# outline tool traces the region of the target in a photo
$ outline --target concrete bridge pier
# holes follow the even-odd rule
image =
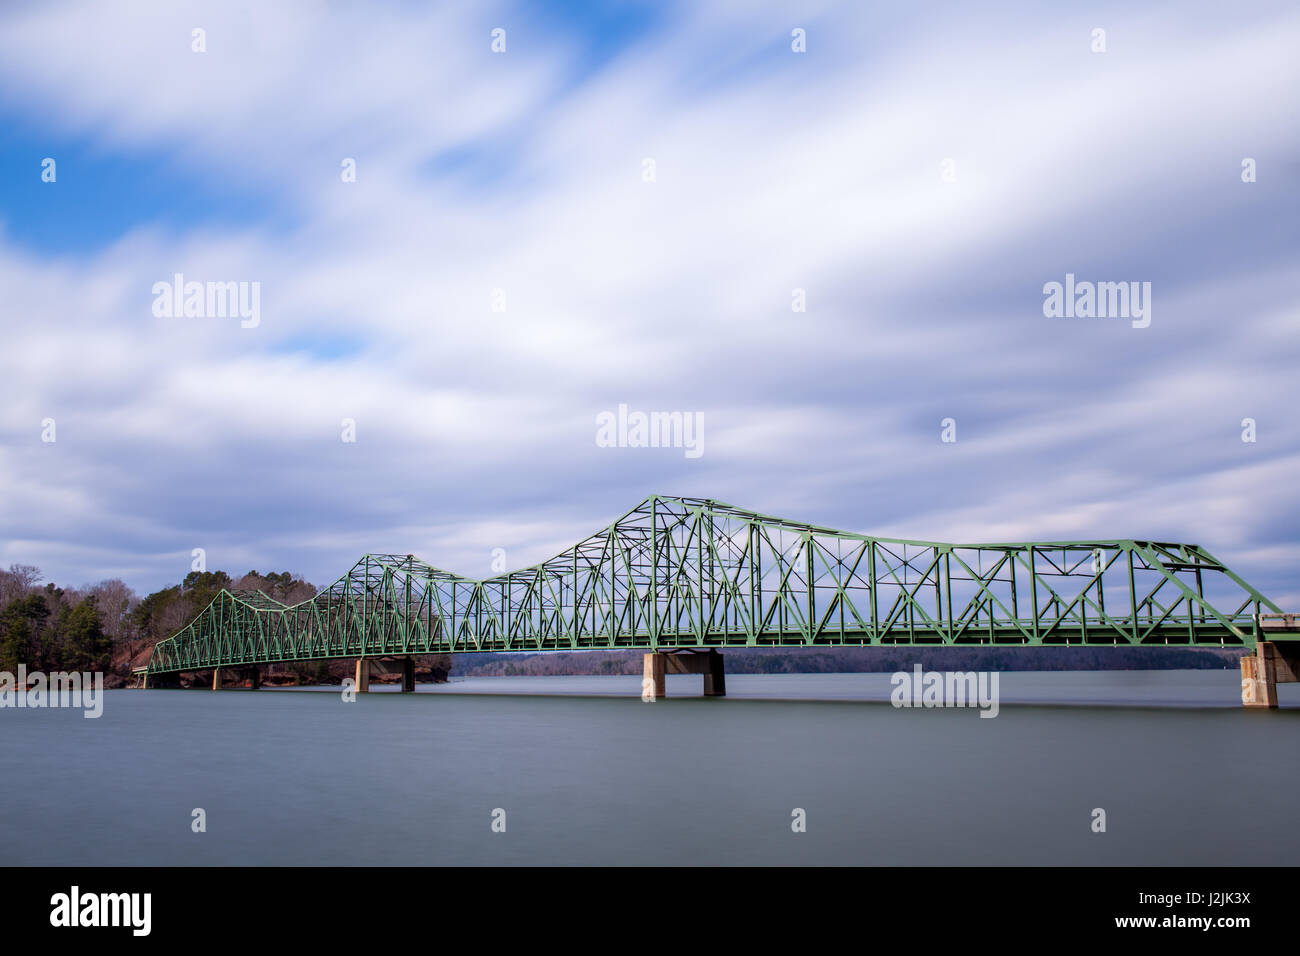
[[[703,697],[725,697],[725,673],[723,656],[715,650],[699,651],[687,649],[681,651],[646,653],[643,659],[643,697],[655,699],[666,696],[666,674],[690,674],[697,673],[703,675]]]
[[[356,672],[355,683],[357,693],[369,692],[371,673],[388,675],[401,673],[401,692],[406,693],[415,692],[415,666],[413,657],[406,656],[396,660],[390,660],[374,658],[358,658],[356,662]]]
[[[1261,641],[1257,643],[1256,654],[1240,659],[1242,679],[1242,704],[1248,708],[1274,708],[1278,707],[1277,694],[1277,683],[1300,681],[1300,644],[1292,642]]]
[[[238,681],[249,680],[251,689],[260,689],[260,670],[256,665],[231,668],[216,667],[213,671],[213,677],[212,690],[220,690],[224,682],[224,671],[233,670]]]

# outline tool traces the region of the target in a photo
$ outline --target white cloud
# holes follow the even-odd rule
[[[14,234],[0,246],[4,466],[0,471],[0,517],[16,529],[6,557],[46,562],[50,576],[92,578],[117,561],[154,585],[183,573],[196,538],[243,566],[295,567],[324,584],[365,550],[414,550],[446,569],[479,574],[492,546],[539,560],[599,527],[649,491],[704,494],[773,513],[901,536],[966,539],[1165,534],[1224,544],[1273,580],[1269,514],[1293,534],[1299,499],[1286,470],[1300,447],[1294,422],[1294,271],[1243,250],[1235,239],[1278,226],[1235,178],[1241,154],[1279,171],[1295,152],[1295,14],[1185,17],[1177,32],[1116,7],[1107,14],[1112,52],[1093,57],[1076,25],[1014,8],[889,33],[893,47],[872,46],[872,21],[847,4],[813,11],[807,59],[789,53],[786,17],[775,8],[682,16],[570,89],[579,46],[558,29],[525,31],[501,58],[487,53],[487,29],[525,14],[505,6],[459,12],[343,12],[310,5],[235,10],[200,5],[129,22],[110,10],[43,7],[8,12],[0,37],[0,99],[56,132],[126,157],[168,156],[188,175],[275,196],[266,219],[237,227],[144,225],[89,256],[37,257]],[[1155,280],[1153,327],[1053,323],[1041,316],[1041,285],[1079,262]],[[705,458],[594,448],[594,414],[619,403],[705,414]],[[263,322],[154,319],[148,289],[172,275],[262,282]],[[1168,238],[1184,229],[1224,241],[1212,272]],[[435,165],[447,150],[463,150],[482,182]],[[39,443],[39,419],[59,418],[58,459]],[[1237,424],[1248,413],[1261,421],[1258,445],[1242,445]],[[958,445],[939,443],[939,418],[958,418]],[[208,54],[189,52],[189,27],[208,28]],[[341,157],[358,157],[358,183],[339,182]],[[339,442],[340,418],[358,419],[357,445]],[[808,289],[809,312],[790,312],[793,287]],[[657,182],[640,181],[645,156],[657,160]],[[943,183],[939,163],[955,158],[957,182]],[[496,288],[506,290],[507,313],[490,311]],[[1139,223],[1116,243],[1113,222]]]

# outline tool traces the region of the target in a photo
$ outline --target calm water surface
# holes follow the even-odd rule
[[[100,720],[69,710],[0,710],[0,864],[713,864],[1300,864],[1300,830],[1293,825],[1294,800],[1300,789],[1300,685],[1283,685],[1279,712],[1246,712],[1239,707],[1239,679],[1232,671],[1002,673],[1000,716],[981,720],[976,710],[892,708],[888,675],[729,675],[727,699],[701,699],[699,676],[669,677],[667,700],[640,702],[638,677],[477,678],[400,695],[387,688],[344,704],[337,690],[109,691]],[[1094,807],[1107,810],[1107,833],[1089,830]],[[807,833],[791,832],[791,810],[806,810]],[[191,832],[192,809],[207,813],[207,832]],[[491,832],[495,808],[506,811],[506,833]]]

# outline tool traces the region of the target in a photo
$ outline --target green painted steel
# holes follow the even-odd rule
[[[867,536],[780,519],[705,499],[651,496],[603,530],[542,564],[481,581],[435,569],[411,555],[366,554],[347,574],[309,601],[287,607],[261,593],[223,592],[183,630],[155,647],[147,670],[162,673],[241,664],[452,652],[791,645],[795,646],[921,644],[1255,646],[1261,612],[1281,610],[1198,545],[1130,540],[955,544]]]

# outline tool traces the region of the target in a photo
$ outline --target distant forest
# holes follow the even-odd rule
[[[253,570],[236,579],[223,571],[189,573],[181,582],[142,597],[117,578],[78,588],[63,588],[44,580],[38,567],[16,564],[0,572],[0,670],[15,672],[19,663],[38,671],[104,671],[107,686],[122,686],[133,668],[145,664],[155,643],[178,632],[223,589],[259,590],[286,604],[296,604],[317,594],[317,588],[291,572],[261,574]],[[928,670],[1235,669],[1242,650],[1107,646],[1057,648],[900,646],[896,647],[726,648],[728,673],[846,673],[908,670],[918,663]],[[613,651],[431,655],[416,664],[465,676],[641,674],[643,651]],[[337,683],[348,671],[351,662],[313,662],[268,666],[268,684]]]

